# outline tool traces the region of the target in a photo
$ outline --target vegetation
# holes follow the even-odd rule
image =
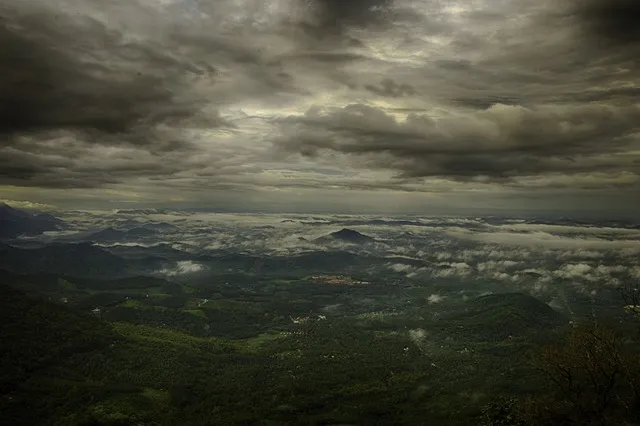
[[[638,341],[633,336],[621,333],[624,328],[582,323],[572,328],[561,342],[547,345],[537,352],[531,363],[546,377],[549,386],[535,395],[520,399],[510,398],[497,398],[485,407],[483,419],[485,425],[591,425],[598,426],[634,424],[640,419],[640,356],[638,352]],[[622,288],[626,302],[629,295],[625,293],[629,288]],[[637,312],[633,311],[632,316],[638,316]]]
[[[22,293],[1,284],[0,289],[3,296],[0,300],[0,334],[2,338],[0,349],[0,390],[3,394],[14,389],[34,372],[38,372],[75,354],[102,349],[117,338],[108,325],[87,314],[74,312],[56,304],[27,297]]]
[[[3,274],[1,291],[0,324],[3,339],[0,411],[16,425],[101,425],[376,424],[503,425],[614,424],[633,419],[638,400],[637,362],[634,339],[603,327],[568,327],[568,320],[537,299],[516,293],[480,296],[465,302],[419,303],[426,297],[418,288],[407,289],[402,297],[391,296],[385,286],[333,286],[282,277],[233,286],[231,280],[183,285],[143,277],[101,282],[64,276]],[[30,296],[15,289],[23,283]]]

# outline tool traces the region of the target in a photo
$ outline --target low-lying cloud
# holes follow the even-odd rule
[[[177,276],[192,274],[204,271],[206,269],[204,265],[191,261],[179,261],[172,267],[163,269],[159,272],[162,274],[170,277]]]

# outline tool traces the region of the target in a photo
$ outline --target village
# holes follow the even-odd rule
[[[321,284],[337,286],[354,286],[369,285],[371,282],[361,281],[357,281],[350,277],[342,275],[320,275],[318,276],[312,276],[311,279],[314,284]]]

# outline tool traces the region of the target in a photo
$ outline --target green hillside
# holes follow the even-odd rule
[[[74,354],[98,350],[105,347],[117,337],[109,326],[90,315],[69,310],[62,306],[39,299],[27,297],[24,293],[4,285],[0,285],[0,334],[3,338],[0,348],[0,391],[4,393],[16,388],[20,383],[31,375],[62,361]]]
[[[561,314],[555,311],[545,303],[531,296],[520,293],[502,293],[483,296],[470,300],[459,310],[446,317],[449,327],[456,328],[459,332],[471,336],[475,336],[480,340],[501,340],[507,338],[521,337],[526,334],[544,332],[567,323],[567,319]]]
[[[520,294],[480,297],[458,307],[442,325],[441,336],[436,323],[426,321],[421,339],[403,325],[401,316],[382,329],[370,328],[376,325],[362,322],[358,317],[329,315],[313,327],[273,319],[279,305],[258,296],[251,300],[188,300],[183,307],[163,306],[169,294],[127,299],[102,309],[99,317],[72,304],[60,305],[27,296],[14,288],[3,286],[0,304],[0,331],[5,338],[1,351],[0,413],[15,425],[167,425],[408,424],[476,425],[480,409],[494,392],[518,393],[537,386],[524,362],[530,344],[506,338],[508,333],[533,333],[536,327],[562,324],[562,318],[540,301]],[[131,281],[133,293],[147,281]],[[123,296],[118,293],[96,292],[94,296]],[[498,346],[487,343],[492,339],[504,339]]]

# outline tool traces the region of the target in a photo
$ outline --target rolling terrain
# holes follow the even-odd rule
[[[621,268],[621,257],[608,250],[612,266],[554,260],[545,252],[533,260],[532,252],[506,251],[494,244],[486,247],[449,236],[451,232],[482,234],[468,226],[435,232],[414,219],[395,224],[374,219],[361,221],[362,232],[330,225],[304,224],[299,220],[264,222],[263,217],[246,225],[207,224],[200,219],[168,218],[164,211],[161,217],[122,219],[119,213],[84,221],[69,218],[65,222],[73,231],[5,238],[0,249],[1,316],[3,344],[0,410],[18,425],[47,424],[110,425],[303,424],[406,424],[477,425],[487,405],[500,396],[525,396],[547,391],[545,378],[530,360],[546,344],[558,342],[578,322],[589,322],[595,318],[622,321],[625,314],[614,287],[591,290],[587,274],[597,273],[621,280],[634,270]],[[548,275],[557,274],[556,287],[541,287]],[[435,228],[447,222],[441,220],[431,222]],[[475,229],[496,225],[475,223]]]

